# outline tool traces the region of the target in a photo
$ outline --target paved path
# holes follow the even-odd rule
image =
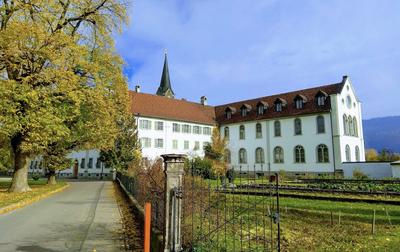
[[[91,181],[89,182],[70,182],[71,186],[62,192],[58,193],[14,211],[6,213],[0,214],[0,251],[5,252],[17,251],[42,252],[57,252],[72,251],[76,252],[87,251],[123,251],[123,235],[115,236],[115,231],[121,228],[121,216],[116,202],[110,198],[108,194],[112,186],[112,181]]]

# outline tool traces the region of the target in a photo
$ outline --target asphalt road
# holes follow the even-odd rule
[[[25,251],[34,252],[93,251],[119,251],[123,250],[123,236],[115,236],[115,231],[121,228],[121,216],[116,202],[109,197],[108,193],[112,185],[112,181],[91,181],[87,182],[70,182],[71,186],[65,190],[41,200],[25,206],[19,209],[6,213],[0,215],[0,252]]]

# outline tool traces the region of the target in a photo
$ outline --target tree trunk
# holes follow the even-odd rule
[[[12,181],[9,190],[8,188],[8,192],[19,192],[32,191],[29,186],[27,181],[28,171],[28,170],[30,159],[27,154],[21,151],[21,146],[26,143],[25,142],[19,139],[12,139],[13,151],[14,149],[15,156],[15,160],[14,173]]]
[[[56,176],[55,171],[50,170],[49,173],[47,183],[49,185],[55,185],[56,183]]]

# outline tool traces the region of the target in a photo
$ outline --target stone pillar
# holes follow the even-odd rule
[[[181,243],[181,237],[180,233],[181,225],[181,213],[182,209],[181,202],[181,198],[175,197],[175,217],[174,214],[174,188],[180,191],[182,186],[182,180],[184,173],[184,162],[186,155],[180,154],[166,154],[161,156],[164,160],[165,186],[165,190],[164,194],[165,204],[164,227],[164,252],[171,252],[175,247],[175,251],[180,251]]]

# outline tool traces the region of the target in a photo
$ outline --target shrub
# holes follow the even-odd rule
[[[236,171],[233,169],[229,169],[226,173],[226,178],[228,178],[229,182],[229,183],[233,183],[233,182],[237,176]]]
[[[208,159],[203,159],[199,157],[195,157],[193,161],[191,161],[190,168],[192,174],[198,174],[202,176],[202,178],[207,179],[211,179],[216,180],[217,178],[212,169],[212,161]]]
[[[280,171],[278,172],[281,178],[283,179],[285,176],[285,170],[281,169],[282,170],[278,170]]]
[[[358,180],[362,180],[369,179],[369,175],[367,175],[361,172],[359,167],[356,167],[353,171],[353,177]]]
[[[219,178],[221,182],[221,184],[225,183],[226,177],[227,176],[222,176],[224,175],[220,176],[220,178]]]
[[[306,179],[306,176],[304,175],[298,175],[296,178],[300,180],[302,179]]]
[[[36,181],[40,179],[41,177],[42,176],[38,173],[36,173],[32,175],[33,180],[37,180]]]

